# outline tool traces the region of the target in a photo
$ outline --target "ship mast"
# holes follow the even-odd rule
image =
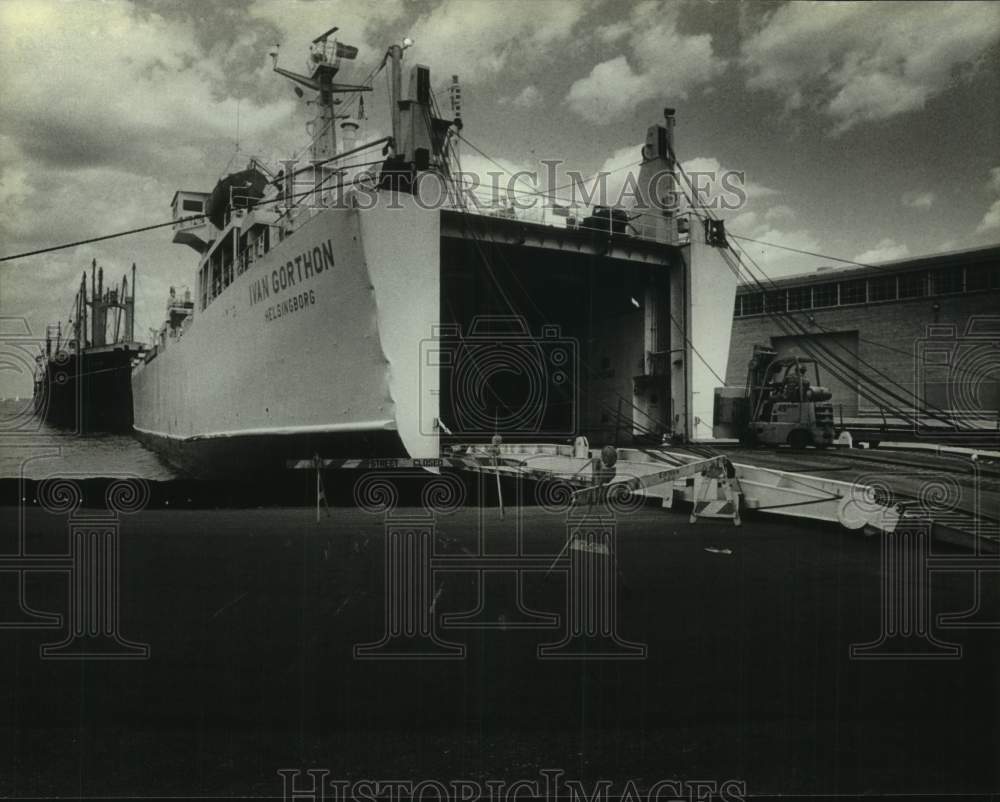
[[[402,139],[401,122],[401,111],[399,102],[402,98],[402,82],[401,75],[403,46],[397,44],[389,45],[386,55],[390,70],[390,89],[391,95],[389,99],[391,111],[391,123],[394,155],[398,155]]]
[[[333,82],[343,59],[353,60],[357,56],[358,48],[337,42],[334,36],[338,28],[334,27],[312,40],[307,64],[309,75],[304,75],[281,68],[277,65],[278,56],[277,45],[270,53],[273,60],[273,70],[297,84],[312,89],[316,96],[310,101],[316,108],[316,115],[307,127],[312,141],[311,155],[314,162],[328,161],[337,155],[335,106],[341,103],[335,94],[371,91],[371,87]],[[296,94],[302,98],[302,90],[296,85]]]

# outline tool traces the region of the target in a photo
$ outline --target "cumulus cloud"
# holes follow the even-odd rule
[[[170,199],[177,188],[209,189],[233,152],[238,106],[244,154],[256,143],[285,139],[296,126],[293,101],[277,94],[280,81],[258,80],[271,71],[265,52],[276,31],[269,23],[247,18],[238,27],[225,19],[232,9],[179,3],[150,8],[145,2],[57,3],[9,0],[0,4],[0,95],[5,99],[0,131],[0,252],[7,255],[142,226],[168,219]],[[32,331],[44,332],[46,325],[65,318],[81,271],[96,257],[111,281],[138,262],[137,332],[162,321],[163,301],[168,285],[191,282],[197,258],[171,243],[169,229],[50,253],[5,264],[0,312],[25,316]]]
[[[71,170],[103,165],[139,175],[204,174],[207,154],[211,160],[233,145],[238,102],[244,139],[263,138],[286,123],[293,109],[291,101],[263,102],[238,98],[218,83],[220,66],[195,43],[195,27],[184,21],[170,21],[156,14],[144,14],[124,3],[53,5],[11,2],[0,4],[0,42],[4,67],[0,72],[0,90],[4,96],[6,112],[0,120],[0,130],[25,159],[41,167]],[[263,52],[243,66],[251,72],[267,60]],[[39,55],[45,53],[59,54],[54,64]]]
[[[729,175],[728,186],[740,186],[748,202],[779,194],[777,190],[750,179],[745,170],[738,170],[721,164],[717,158],[700,156],[681,162],[683,170],[693,182],[698,181],[698,176],[706,176],[698,182],[698,186],[706,184],[715,186],[717,192],[724,181],[723,176]]]
[[[807,229],[782,229],[761,225],[752,231],[754,242],[739,239],[741,274],[745,280],[755,280],[765,285],[770,280],[787,276],[811,273],[825,264],[823,259],[795,252],[796,250],[817,251],[821,246],[815,235]],[[733,226],[733,231],[744,231]]]
[[[1000,167],[995,167],[990,170],[990,178],[989,182],[992,189],[998,193],[1000,193]]]
[[[587,77],[576,81],[571,87],[566,99],[571,109],[576,113],[592,122],[605,124],[618,120],[620,116],[651,96],[652,88],[647,77],[634,71],[623,54],[607,61],[595,65]]]
[[[618,149],[605,159],[596,173],[603,178],[605,193],[609,203],[616,200],[621,196],[625,188],[627,178],[630,174],[634,181],[638,178],[644,143],[640,143]],[[626,197],[626,206],[629,199]]]
[[[910,253],[907,245],[898,243],[893,238],[884,238],[873,247],[860,253],[853,258],[854,261],[865,264],[881,263],[906,258]]]
[[[798,214],[789,205],[775,202],[781,195],[781,191],[761,182],[750,180],[743,172],[743,201],[739,202],[731,190],[733,178],[725,179],[720,177],[736,173],[713,156],[697,156],[681,162],[684,172],[699,188],[700,206],[715,200],[714,213],[726,220],[727,228],[735,233],[776,244],[817,251],[819,242],[813,233],[804,228],[788,229],[795,220]],[[612,202],[620,198],[627,209],[634,202],[633,187],[637,185],[643,148],[642,142],[616,150],[598,168],[605,177],[606,197]],[[784,275],[807,270],[812,263],[810,257],[794,254],[780,248],[760,246],[743,243],[744,247],[755,248],[754,257],[769,275]],[[682,214],[690,210],[688,183],[678,174],[679,187],[678,212]],[[595,182],[590,182],[586,188],[593,190]],[[626,183],[629,175],[636,184]]]
[[[541,191],[544,174],[540,172],[539,166],[499,157],[488,158],[474,151],[468,151],[461,156],[461,183],[466,192],[464,200],[471,207],[493,208],[510,206],[514,202],[525,204],[532,203],[532,195]]]
[[[657,97],[685,99],[693,89],[708,82],[725,70],[725,61],[715,54],[710,34],[681,34],[677,27],[677,7],[647,2],[635,5],[627,24],[622,21],[597,29],[598,41],[610,44],[625,39],[630,51],[629,56],[622,53],[596,64],[588,75],[575,81],[567,94],[566,101],[572,111],[593,122],[600,124],[610,123],[642,102]]]
[[[766,208],[760,212],[749,209],[727,219],[726,226],[738,245],[744,272],[760,281],[766,281],[765,277],[772,278],[810,272],[826,262],[821,258],[795,252],[802,251],[822,252],[823,248],[817,236],[806,227],[788,228],[781,225],[793,222],[795,214],[789,207],[778,204]],[[736,235],[747,239],[735,240]]]
[[[986,213],[976,229],[976,233],[979,234],[998,229],[1000,229],[1000,198],[994,202]]]
[[[1000,39],[1000,5],[992,2],[928,3],[844,3],[823,5],[790,3],[765,16],[762,22],[742,43],[742,63],[749,72],[747,83],[750,88],[771,91],[783,97],[789,110],[811,105],[834,120],[833,134],[840,134],[860,124],[889,119],[897,115],[922,109],[929,99],[944,92],[955,81],[970,73],[984,53]]]
[[[298,62],[303,61],[309,44],[316,36],[336,24],[340,29],[337,34],[344,42],[359,47],[359,59],[363,63],[378,62],[381,58],[389,41],[382,41],[375,35],[385,24],[398,21],[405,11],[403,0],[381,0],[377,3],[358,3],[351,0],[325,0],[319,3],[308,0],[252,0],[248,10],[250,18],[268,22],[280,32],[280,43],[283,51],[296,61],[295,69],[299,69]],[[199,11],[207,5],[197,0]]]
[[[620,20],[616,22],[598,27],[595,33],[597,37],[598,41],[608,44],[619,41],[624,38],[630,33],[631,28],[628,20]]]
[[[686,197],[692,193],[688,180],[698,189],[698,200],[700,204],[708,204],[715,200],[718,211],[732,211],[732,205],[748,203],[779,194],[777,190],[756,181],[750,180],[745,171],[737,171],[723,164],[716,157],[698,156],[680,162],[687,181],[679,171],[677,176],[680,210],[690,207]],[[604,176],[606,195],[609,199],[616,199],[624,192],[623,200],[626,206],[632,201],[632,188],[637,184],[642,160],[644,142],[618,149],[605,159],[596,173]],[[793,214],[788,207],[779,205],[774,208]],[[723,198],[731,205],[721,206]],[[737,196],[742,193],[742,200]]]
[[[505,97],[501,99],[501,103],[523,109],[531,108],[538,105],[542,99],[542,93],[535,85],[527,85],[516,95],[512,97]]]
[[[1000,199],[994,201],[976,228],[976,233],[979,234],[998,229],[1000,229]]]
[[[270,138],[289,123],[294,106],[288,101],[235,97],[224,76],[234,54],[204,50],[197,27],[183,14],[183,5],[169,6],[170,18],[127,3],[61,4],[3,2],[0,6],[0,90],[5,111],[0,121],[0,240],[5,255],[134,228],[168,219],[170,199],[177,188],[209,189],[232,152],[238,102],[244,141]],[[138,332],[158,323],[167,286],[191,282],[197,259],[172,245],[168,229],[7,263],[0,312],[27,316],[31,330],[44,332],[46,325],[64,318],[81,271],[95,258],[115,277],[137,261],[140,277],[137,304]],[[252,73],[267,61],[265,50],[241,63],[240,75]]]
[[[787,222],[793,220],[797,217],[797,213],[789,206],[782,204],[775,204],[767,209],[764,216],[765,221],[769,223],[774,223]]]
[[[572,37],[576,25],[588,10],[586,4],[572,0],[478,0],[474,4],[463,0],[445,0],[403,31],[415,40],[413,59],[430,64],[439,75],[458,74],[464,82],[474,84],[489,80],[502,70],[522,71],[541,63],[557,59],[560,45]],[[366,13],[371,4],[356,4]]]
[[[994,200],[975,230],[975,234],[981,234],[1000,229],[1000,198]],[[989,186],[992,191],[1000,194],[1000,167],[993,167],[990,172]]]
[[[930,209],[936,199],[935,193],[928,191],[917,192],[915,191],[904,193],[901,199],[902,204],[907,207],[917,209]]]

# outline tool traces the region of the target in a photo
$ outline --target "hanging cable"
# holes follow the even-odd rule
[[[176,225],[205,219],[208,215],[203,213],[175,219],[169,221],[131,229],[34,250],[4,256],[0,257],[0,262],[4,262],[57,251],[93,243],[127,236]],[[247,205],[246,209],[252,209],[259,206],[275,203],[275,198],[261,199]],[[316,190],[314,188],[307,191],[293,194],[290,198],[304,197],[313,194]],[[353,167],[361,167],[382,164],[381,160],[351,165]],[[347,154],[343,154],[316,164],[321,165]],[[377,143],[370,143],[362,149],[372,146]],[[302,169],[313,169],[311,167]]]
[[[827,261],[830,261],[877,270],[894,270],[899,269],[884,265],[865,263],[821,253],[757,239],[727,231],[727,236],[737,239],[787,251],[820,258]]]
[[[798,328],[797,336],[812,338],[814,346],[825,353],[829,359],[836,361],[840,366],[861,379],[867,381],[867,377],[857,368],[847,363],[835,354],[823,343],[816,340],[816,335],[811,332],[793,316],[788,315],[788,320]],[[846,351],[892,385],[907,393],[912,392],[886,374],[835,340],[834,344]],[[951,426],[955,425],[944,410],[927,405],[926,400],[920,399],[925,404],[917,409]],[[738,257],[737,248],[772,286],[776,287],[774,282],[746,250],[737,243],[728,245],[729,249]],[[916,402],[919,398],[914,390],[911,398],[901,396],[883,386],[880,392],[907,407],[910,401]],[[672,148],[671,155],[680,172],[691,189],[693,196],[697,194],[693,184],[680,164]],[[767,311],[767,292],[752,273],[747,273],[764,294],[764,312],[777,321],[780,320],[772,313]],[[907,417],[903,411],[903,407],[896,407],[891,404],[883,404],[901,417]],[[710,219],[717,219],[707,207],[705,210]],[[687,198],[693,206],[697,205],[692,197]],[[832,367],[827,363],[823,364],[828,370]],[[936,410],[940,415],[931,411]],[[790,333],[786,327],[786,333]]]

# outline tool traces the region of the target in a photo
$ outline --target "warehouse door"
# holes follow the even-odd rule
[[[852,417],[858,415],[859,397],[856,375],[858,364],[858,331],[851,331],[801,336],[772,337],[772,346],[780,357],[795,356],[814,357],[819,364],[821,384],[831,390],[835,419],[838,423],[841,417]],[[843,381],[824,367],[828,362],[848,381]],[[836,357],[836,362],[831,358],[828,353]]]

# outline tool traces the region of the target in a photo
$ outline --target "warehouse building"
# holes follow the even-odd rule
[[[908,397],[914,411],[924,403],[959,417],[1000,421],[1000,245],[975,249],[908,259],[862,267],[834,268],[822,267],[812,273],[739,286],[735,302],[735,313],[726,379],[729,386],[743,386],[754,344],[771,345],[779,355],[810,354],[829,365],[825,371],[821,365],[821,381],[832,390],[836,417],[869,417],[892,413],[887,391]]]

